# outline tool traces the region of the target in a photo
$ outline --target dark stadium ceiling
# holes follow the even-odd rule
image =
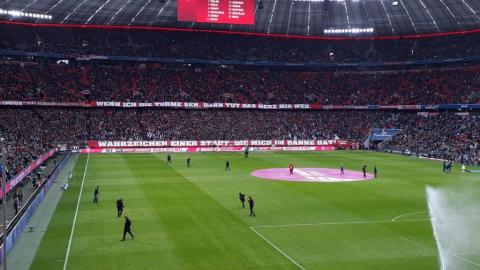
[[[346,29],[359,28],[364,29],[373,28],[375,33],[337,33],[333,35],[350,36],[384,36],[418,34],[450,32],[480,28],[480,0],[302,0],[262,0],[263,8],[259,8],[257,0],[255,11],[255,25],[232,25],[203,23],[177,22],[177,0],[0,0],[0,9],[5,11],[12,10],[28,13],[51,15],[52,19],[42,19],[19,17],[13,17],[7,14],[0,14],[0,20],[10,20],[43,23],[116,25],[173,27],[279,34],[310,36],[321,36],[333,34],[325,34],[324,29]]]

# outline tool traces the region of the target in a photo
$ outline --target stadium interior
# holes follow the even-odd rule
[[[417,269],[466,270],[480,267],[480,242],[475,235],[479,224],[480,120],[480,1],[464,0],[193,0],[198,12],[190,21],[181,20],[180,0],[0,0],[0,121],[2,228],[1,265],[6,269],[258,269]],[[216,14],[202,19],[201,4],[216,12],[216,3],[228,2],[228,12],[238,8],[246,10],[228,17],[231,23],[205,22],[218,19]],[[236,15],[249,17],[254,23],[235,22]]]

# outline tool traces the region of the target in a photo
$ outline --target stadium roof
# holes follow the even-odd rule
[[[265,33],[287,35],[312,36],[387,36],[452,32],[470,30],[480,28],[480,1],[476,0],[261,0],[262,4],[257,0],[255,6],[255,25],[234,25],[203,23],[183,22],[177,22],[177,0],[0,0],[0,9],[4,11],[16,11],[31,15],[35,14],[50,15],[51,19],[45,20],[18,16],[14,17],[8,14],[0,14],[0,20],[10,20],[42,23],[69,24],[114,25],[137,26],[151,26],[244,32]],[[373,34],[362,30],[351,33],[350,29],[368,29],[373,27]]]

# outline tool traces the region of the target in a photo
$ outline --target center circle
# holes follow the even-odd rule
[[[339,169],[325,168],[295,168],[292,175],[288,168],[271,168],[269,169],[263,169],[257,170],[252,172],[251,175],[255,177],[264,179],[285,181],[300,182],[349,182],[370,180],[374,178],[373,174],[367,173],[364,177],[363,172],[348,170],[344,170],[343,175]]]

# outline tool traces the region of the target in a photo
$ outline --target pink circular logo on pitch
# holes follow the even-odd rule
[[[288,168],[272,168],[270,169],[264,169],[253,171],[250,175],[260,178],[266,179],[287,181],[310,182],[344,182],[361,181],[373,179],[375,177],[371,174],[367,173],[365,178],[363,172],[347,170],[344,170],[344,174],[341,174],[340,169],[320,168],[295,168],[291,175]]]

